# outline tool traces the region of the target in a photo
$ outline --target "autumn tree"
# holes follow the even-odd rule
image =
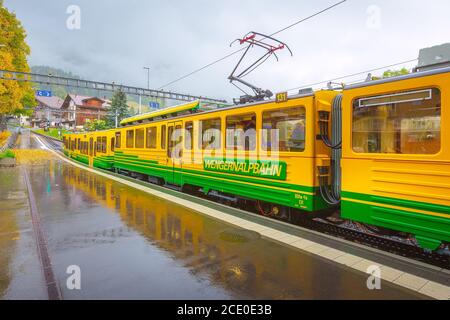
[[[7,70],[25,72],[29,72],[30,70],[27,59],[30,53],[30,49],[25,40],[26,33],[21,23],[17,18],[14,13],[9,12],[3,5],[3,0],[0,0],[0,69]],[[31,83],[27,82],[6,80],[0,80],[0,131],[6,130],[6,116],[10,114],[19,114],[25,105],[31,107],[35,105],[34,94]]]

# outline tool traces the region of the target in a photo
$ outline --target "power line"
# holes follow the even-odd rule
[[[347,75],[327,80],[309,84],[289,89],[283,91],[291,91],[305,88],[312,87],[317,85],[337,81],[335,80],[340,80],[351,77],[369,73],[375,71],[377,71],[396,66],[404,64],[413,62],[418,60],[417,58],[397,63],[373,69],[360,72]]]
[[[303,22],[308,20],[319,15],[336,7],[342,4],[348,0],[343,0],[341,1],[336,3],[320,11],[313,14],[294,23],[275,32],[269,35],[271,36],[275,35],[284,31]]]
[[[227,55],[208,64],[189,73],[166,84],[158,88],[158,91],[172,84],[182,80],[205,69],[222,61],[246,49],[246,47],[244,47],[234,51]],[[311,15],[300,20],[275,32],[269,35],[271,36],[275,35],[310,19],[317,16],[338,6],[342,4],[348,0],[343,0],[336,3]]]

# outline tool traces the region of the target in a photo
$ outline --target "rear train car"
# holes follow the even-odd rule
[[[450,242],[450,72],[450,68],[444,68],[387,79],[368,82],[347,87],[343,92],[343,121],[342,192],[341,212],[343,218],[412,234],[423,248],[437,249],[442,242]]]

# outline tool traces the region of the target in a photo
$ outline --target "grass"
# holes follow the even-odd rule
[[[58,131],[59,133],[59,129],[49,129],[49,131],[44,131],[44,129],[39,129],[34,131],[40,134],[46,135],[57,139],[62,140],[62,135],[63,135],[70,132],[66,130],[65,129],[61,129],[61,136],[59,136]]]
[[[15,154],[12,150],[8,149],[7,148],[4,152],[0,152],[0,160],[6,158],[15,158]]]

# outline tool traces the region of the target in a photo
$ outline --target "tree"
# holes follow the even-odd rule
[[[403,68],[399,70],[386,70],[383,74],[383,78],[395,77],[396,76],[408,74],[410,73],[408,69],[404,68]]]
[[[105,120],[101,120],[95,119],[91,121],[90,119],[87,119],[84,125],[84,129],[87,131],[95,131],[104,130],[108,128],[107,124],[106,124]]]
[[[27,60],[31,50],[25,41],[26,33],[22,25],[15,15],[7,10],[3,4],[3,0],[0,0],[0,69],[25,72],[29,72],[30,70]],[[8,80],[0,81],[0,132],[6,129],[6,115],[16,113],[25,106],[35,106],[34,93],[30,82],[19,82]]]
[[[127,97],[125,93],[119,90],[114,93],[112,98],[111,105],[108,110],[107,123],[109,126],[114,127],[116,126],[116,116],[117,118],[117,126],[120,122],[120,121],[129,116],[129,108],[127,104]]]

